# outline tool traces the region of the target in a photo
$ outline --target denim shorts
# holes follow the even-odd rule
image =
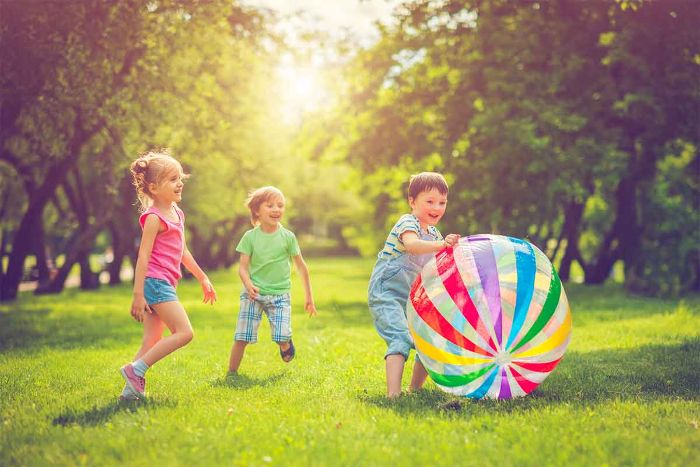
[[[291,306],[289,293],[274,295],[258,295],[256,299],[252,300],[247,292],[242,292],[240,296],[240,307],[234,339],[251,343],[257,342],[258,330],[262,317],[263,311],[267,316],[270,324],[272,340],[277,343],[290,341],[292,333],[291,324]]]
[[[368,297],[369,307],[377,331],[387,344],[385,358],[390,355],[399,354],[408,360],[409,352],[414,346],[413,339],[409,331],[405,308],[412,283],[419,274],[417,267],[398,261],[386,261],[380,260],[376,264],[370,280]]]
[[[178,301],[175,288],[168,282],[166,280],[146,277],[144,283],[144,293],[145,299],[148,305],[153,305],[165,302]]]

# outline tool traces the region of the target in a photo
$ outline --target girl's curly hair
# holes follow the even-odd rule
[[[152,194],[149,187],[153,184],[160,185],[170,173],[175,172],[180,174],[184,178],[188,177],[184,172],[180,163],[171,156],[168,149],[158,149],[149,151],[140,155],[130,166],[130,171],[132,175],[132,182],[136,190],[138,199],[140,204],[140,210],[145,211],[152,203]]]

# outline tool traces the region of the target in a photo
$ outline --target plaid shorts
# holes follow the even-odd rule
[[[240,297],[240,309],[238,317],[234,339],[238,341],[243,341],[251,343],[257,342],[258,328],[262,319],[263,310],[266,313],[270,324],[272,341],[277,342],[287,342],[291,340],[291,312],[290,293],[275,295],[259,295],[255,300],[251,300],[247,292],[243,292]]]

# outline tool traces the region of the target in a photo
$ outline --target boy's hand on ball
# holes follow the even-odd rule
[[[460,238],[460,234],[448,234],[445,238],[445,243],[447,247],[453,247],[458,244]]]

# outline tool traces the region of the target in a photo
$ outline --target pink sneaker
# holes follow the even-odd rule
[[[135,374],[132,364],[128,364],[120,368],[120,372],[130,389],[135,392],[139,396],[144,396],[146,379]]]

